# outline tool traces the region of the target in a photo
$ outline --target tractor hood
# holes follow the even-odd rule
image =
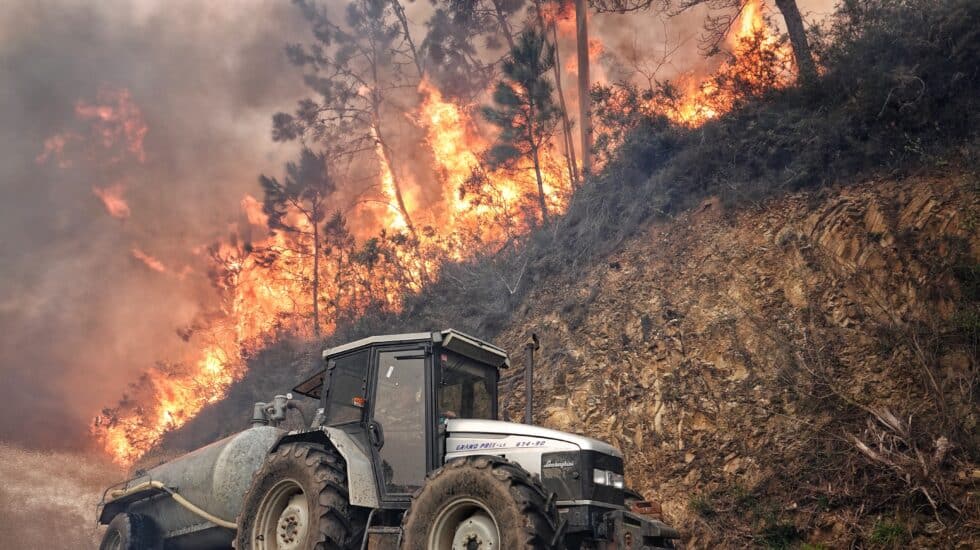
[[[620,450],[605,442],[595,439],[579,435],[532,425],[492,420],[472,419],[450,419],[446,421],[447,431],[456,437],[470,435],[477,436],[481,434],[504,436],[511,436],[560,441],[570,443],[577,446],[582,450],[590,450],[622,458],[622,454]]]

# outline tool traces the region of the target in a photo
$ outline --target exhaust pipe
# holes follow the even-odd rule
[[[534,354],[540,347],[539,340],[536,334],[532,333],[531,338],[525,346],[527,357],[525,372],[525,412],[524,423],[529,425],[533,423],[533,383],[534,361]]]

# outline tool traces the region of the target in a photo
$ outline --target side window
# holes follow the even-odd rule
[[[496,394],[496,371],[491,367],[480,364],[455,353],[445,352],[440,356],[441,366],[438,387],[438,414],[441,419],[460,418],[494,419],[494,401]]]
[[[327,398],[326,409],[327,425],[336,425],[361,421],[363,416],[363,408],[367,385],[366,380],[369,363],[370,352],[366,350],[336,359],[336,364],[331,375],[327,374],[325,379],[329,381],[330,386],[327,390]]]

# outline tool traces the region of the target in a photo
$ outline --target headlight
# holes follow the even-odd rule
[[[624,476],[607,470],[593,469],[593,479],[594,483],[602,485],[611,486],[620,489],[624,489]]]

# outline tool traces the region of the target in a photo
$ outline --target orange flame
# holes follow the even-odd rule
[[[136,105],[127,89],[117,89],[105,88],[99,92],[95,103],[80,101],[76,104],[75,111],[78,119],[91,121],[93,130],[101,140],[104,148],[111,149],[120,144],[141,163],[146,159],[143,144],[148,128],[144,121],[140,110]]]
[[[676,123],[696,127],[729,111],[734,107],[737,98],[734,91],[727,87],[719,86],[719,82],[739,82],[743,92],[756,94],[768,89],[786,87],[792,83],[794,76],[792,51],[769,26],[764,16],[762,0],[752,0],[744,6],[732,33],[725,39],[732,53],[732,58],[724,63],[713,76],[699,79],[690,76],[679,80],[683,99],[676,105],[654,107]]]
[[[138,247],[131,248],[131,253],[134,258],[138,260],[152,270],[162,273],[166,272],[167,270],[166,266],[158,259],[146,253]]]
[[[122,183],[117,183],[102,188],[93,186],[92,191],[102,202],[109,215],[118,219],[125,219],[129,217],[131,212],[128,204],[123,195],[125,188]]]
[[[96,419],[95,430],[107,453],[119,464],[128,465],[137,459],[167,432],[183,425],[206,405],[220,400],[231,383],[243,374],[239,358],[230,358],[220,347],[212,346],[203,350],[203,356],[197,363],[195,369],[174,368],[166,370],[156,369],[148,371],[145,380],[156,400],[148,410],[138,409],[142,414],[131,414],[120,417],[105,413]]]
[[[537,193],[536,178],[533,167],[510,171],[502,169],[490,170],[482,165],[479,155],[490,146],[490,141],[481,136],[471,118],[470,108],[447,101],[436,87],[424,79],[419,88],[423,98],[419,111],[418,124],[424,128],[436,164],[435,171],[441,181],[449,219],[448,230],[464,238],[472,238],[484,243],[499,242],[529,228],[527,216],[522,212],[533,211]],[[570,187],[561,165],[564,159],[553,151],[547,150],[542,153],[543,174],[546,202],[550,211],[559,212],[564,209]]]

